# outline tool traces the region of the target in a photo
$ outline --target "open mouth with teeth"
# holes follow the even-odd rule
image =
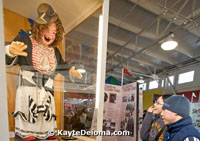
[[[52,36],[46,33],[44,33],[41,38],[42,38],[42,44],[46,46],[48,46],[52,43],[53,43],[55,39],[54,35],[52,35]]]
[[[44,36],[45,41],[48,42],[51,40],[50,37],[46,36]]]

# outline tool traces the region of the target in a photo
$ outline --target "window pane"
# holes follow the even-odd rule
[[[188,82],[192,82],[194,78],[194,71],[189,71],[191,72],[187,72],[185,73],[179,74],[178,84],[187,83]]]
[[[139,88],[143,90],[143,91],[146,90],[146,83],[142,83],[144,84],[139,84]]]
[[[155,79],[154,81],[149,82],[149,89],[153,89],[158,88],[158,83]]]
[[[174,82],[174,76],[170,76],[169,79],[169,80],[173,86]],[[168,81],[168,86],[170,86],[170,83]]]
[[[36,136],[42,139],[48,136],[48,131],[55,131],[56,128],[70,131],[75,130],[90,130],[93,118],[93,113],[95,108],[96,96],[96,73],[98,46],[98,39],[99,15],[101,15],[101,8],[97,12],[95,7],[89,11],[82,14],[83,18],[90,16],[84,22],[80,18],[69,21],[68,24],[63,26],[68,34],[64,36],[60,34],[62,29],[60,22],[47,27],[53,32],[57,33],[55,39],[59,41],[58,37],[63,37],[63,40],[58,45],[50,44],[54,47],[48,47],[50,39],[46,39],[45,46],[39,42],[32,36],[29,40],[29,36],[24,32],[30,30],[29,27],[28,19],[17,14],[10,9],[3,17],[5,17],[5,23],[12,22],[17,19],[17,22],[21,23],[25,22],[26,23],[19,26],[14,26],[14,24],[5,24],[4,27],[6,35],[5,42],[8,46],[12,41],[16,33],[21,34],[14,40],[22,42],[22,41],[31,49],[24,51],[33,55],[33,56],[11,58],[8,53],[6,64],[11,66],[6,69],[7,83],[8,88],[7,95],[8,95],[9,123],[10,131],[15,131],[15,123],[20,130],[19,133],[22,136]],[[81,79],[73,77],[72,71],[69,76],[69,69],[73,66],[83,74]],[[38,128],[37,132],[34,130],[38,124],[42,127],[45,125],[45,129]],[[14,112],[13,115],[18,116],[14,119],[11,115],[10,112]],[[45,36],[50,36],[49,34],[45,29]],[[19,110],[24,115],[22,116],[18,115]],[[20,32],[20,28],[26,30]],[[88,34],[84,33],[83,30],[87,31]],[[100,1],[97,5],[101,6]],[[96,13],[92,12],[95,8]],[[41,29],[40,23],[38,28]],[[28,130],[29,133],[23,132]],[[89,7],[85,7],[87,11]],[[20,77],[20,81],[16,79]],[[38,114],[40,118],[36,118]],[[80,7],[82,8],[85,12],[84,7]],[[36,32],[36,37],[39,37]],[[96,17],[92,16],[94,13]],[[31,44],[32,41],[35,44]],[[28,119],[27,121],[23,119]],[[31,20],[30,23],[32,25]]]
[[[161,80],[161,87],[164,87],[164,80]]]
[[[96,13],[97,18],[92,16],[85,21],[81,24],[75,29],[73,31],[66,35],[65,40],[65,60],[69,63],[75,66],[82,74],[82,78],[78,79],[73,77],[71,77],[65,81],[64,87],[66,91],[64,94],[64,129],[69,131],[74,130],[83,130],[81,129],[87,130],[92,127],[92,123],[95,106],[96,99],[96,71],[98,44],[98,38],[93,38],[98,36],[99,20],[97,16],[101,14],[101,10]],[[83,31],[87,31],[87,34],[85,33]]]

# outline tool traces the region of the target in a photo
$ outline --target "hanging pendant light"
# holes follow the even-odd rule
[[[84,68],[83,64],[79,64],[81,65],[78,65],[77,70],[78,71],[81,73],[85,73],[86,71]]]
[[[161,47],[162,49],[167,51],[175,49],[178,45],[178,42],[174,40],[173,41],[174,35],[172,32],[161,44]]]
[[[136,81],[141,84],[144,83],[143,77],[138,77],[140,78]]]

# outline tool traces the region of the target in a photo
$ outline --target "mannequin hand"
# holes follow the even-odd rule
[[[73,66],[74,67],[70,68],[69,72],[71,76],[76,77],[80,79],[82,78],[82,74],[78,71],[74,69],[76,68]]]
[[[27,56],[27,53],[23,51],[27,48],[27,45],[26,45],[22,42],[17,41],[13,41],[10,45],[9,50],[10,54],[14,55]]]
[[[152,107],[154,106],[150,106],[147,111],[152,113],[154,108]]]

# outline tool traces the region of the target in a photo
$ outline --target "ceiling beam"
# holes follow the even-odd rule
[[[160,17],[162,16],[162,12],[160,7],[149,2],[146,2],[149,4],[144,3],[146,6],[152,5],[152,9],[151,10],[155,8],[155,12],[150,11],[158,16],[152,23],[147,25],[144,29],[141,30],[141,29],[133,25],[131,25],[125,22],[121,23],[121,20],[118,19],[114,17],[110,16],[109,19],[109,23],[110,23],[118,27],[119,28],[129,31],[136,34],[139,34],[139,36],[148,38],[154,40],[159,38],[158,33],[158,28],[160,25]],[[194,57],[194,54],[189,51],[185,45],[184,47],[183,43],[181,47],[174,49],[183,54],[184,54],[189,57]],[[148,32],[145,31],[146,28],[147,28],[155,22],[157,22],[156,34],[155,32],[155,34]],[[144,0],[142,0],[138,3],[138,0],[133,0],[136,4],[137,2],[140,6],[142,5]],[[127,43],[124,42],[121,42],[120,45],[122,46]],[[183,7],[184,7],[187,2],[187,0],[184,5],[180,8],[181,11]],[[177,1],[173,4],[176,5],[178,3]],[[113,38],[109,36],[108,39]],[[172,64],[169,60],[168,63]],[[195,11],[195,15],[197,15],[196,13]],[[137,45],[134,46],[138,47]],[[170,21],[171,23],[173,22],[171,21]],[[170,23],[169,25],[171,25]],[[164,61],[163,59],[162,61]]]
[[[140,0],[140,4],[139,2],[138,5],[154,14],[158,15],[162,14],[164,10],[164,5],[163,8],[158,5],[157,3],[153,3],[152,1],[146,0]],[[198,13],[199,15],[200,8],[198,8],[198,9],[194,11],[190,14],[185,17],[186,18],[181,21],[183,22],[179,22],[175,20],[172,22],[178,26],[180,26],[185,20],[186,19],[190,19],[193,15],[193,17],[197,15]],[[189,31],[197,36],[200,36],[200,33],[195,29],[190,29],[186,27],[185,28]],[[166,16],[162,16],[162,18],[163,18],[168,21],[169,21],[169,18]],[[135,3],[138,1],[136,0],[128,0],[134,3]],[[181,1],[182,0],[177,0],[179,1],[174,1],[177,3]],[[183,15],[182,17],[184,17]]]
[[[136,58],[129,59],[133,61],[139,62],[140,65],[144,66],[145,65],[158,69],[162,69],[162,66],[159,65],[155,63],[148,61],[150,60],[145,60],[140,57],[138,57]],[[120,48],[120,46],[115,44],[116,45],[113,45],[115,47],[112,47],[113,42],[112,44],[111,42],[111,44],[109,44],[108,52],[111,54],[114,54],[114,52],[118,49],[116,48]],[[123,57],[128,57],[130,56],[126,54],[122,54],[121,52],[119,52],[115,54],[114,56],[117,55],[121,55],[119,56],[123,55]],[[126,52],[129,52],[131,54],[132,51],[129,49],[127,48],[123,49],[128,51]],[[111,56],[112,57],[114,55]],[[111,60],[110,58],[109,60]]]
[[[128,68],[134,71],[139,72],[146,73],[144,74],[148,73],[148,71],[144,69],[143,69],[140,67],[136,65],[132,66],[129,65]],[[121,61],[117,58],[115,56],[113,62],[112,60],[113,65],[117,65],[118,64],[122,62]],[[121,65],[123,66],[121,67],[127,68],[127,65],[126,67],[123,63]],[[120,64],[118,67],[119,68],[121,68]],[[107,69],[110,69],[108,66]]]
[[[160,61],[166,62],[172,65],[178,63],[176,61],[169,58],[170,57],[165,57],[161,54],[160,54],[153,52],[149,52],[147,53],[143,53],[157,59],[162,60]],[[124,41],[114,38],[109,38],[109,42],[116,44],[120,46],[122,46],[123,43],[126,43]],[[133,44],[130,44],[130,43],[125,47],[123,47],[123,49],[127,49],[126,48],[134,50],[133,49],[137,47]],[[138,49],[142,49],[142,47],[137,46]]]
[[[180,42],[178,42],[178,46],[177,46],[176,50],[186,55],[191,58],[194,58],[195,57],[195,53],[191,50],[190,51],[190,47],[187,47]]]
[[[140,32],[141,29],[136,26],[132,25],[134,24],[129,24],[125,22],[123,22],[120,26],[120,28],[131,32],[136,34]],[[157,38],[156,34],[155,34],[148,32],[145,31],[139,36],[148,38],[153,39],[157,39]],[[119,24],[120,20],[114,17],[110,16],[109,19],[109,23],[114,25],[118,27],[119,27]]]
[[[163,13],[163,8],[161,8],[157,5],[152,3],[153,2],[149,2],[148,0],[141,0],[140,3],[137,4],[139,5],[145,9],[159,16]],[[188,56],[189,57],[193,58],[194,57],[194,53],[190,53],[192,52],[188,50],[187,47],[182,44],[181,49],[180,47],[175,49],[176,50],[179,52],[180,52]],[[184,21],[183,19],[182,23],[178,22],[180,23],[176,22],[176,20],[171,20],[173,19],[169,20],[166,16],[162,16],[162,18],[163,18],[168,21],[169,21],[169,23],[167,27],[165,28],[168,29],[168,28],[172,23],[172,22],[177,25],[180,26]],[[189,0],[185,1],[181,8],[179,9],[178,14],[189,1],[187,1]],[[197,15],[198,12],[195,12],[199,10],[197,10],[195,11],[194,11],[193,15]],[[134,3],[138,1],[136,0],[129,0]],[[188,30],[192,33],[196,35],[195,33],[196,31],[194,33],[193,29],[192,31],[190,30]],[[176,1],[176,2],[172,7],[178,3],[180,1]],[[157,27],[156,31],[158,32],[158,27]],[[192,15],[188,15],[189,18]],[[159,23],[157,26],[160,26]],[[198,31],[198,34],[197,35],[200,35]],[[160,36],[156,36],[157,38]],[[166,31],[165,29],[164,31]]]
[[[152,57],[160,60],[164,62],[166,62],[172,65],[178,63],[174,60],[170,60],[168,57],[164,57],[161,55],[156,55],[156,53],[151,53],[151,52],[146,55],[148,55]],[[79,28],[75,31],[73,32],[80,32],[81,34],[85,34],[86,35],[94,38],[94,37],[98,38],[97,37],[95,33],[95,32],[87,30],[86,28]],[[125,42],[121,40],[111,37],[110,38],[109,36],[108,41],[111,43],[115,44],[120,47],[122,47],[123,44],[125,44]],[[158,65],[151,63],[146,62],[144,63],[155,68],[161,68],[159,67],[158,66]],[[126,48],[123,47],[123,49],[127,49],[127,48],[133,50],[133,49],[135,46],[134,44],[130,44],[126,47],[128,48],[124,47]],[[142,47],[138,47],[139,50]],[[137,58],[137,60],[140,60],[140,59]],[[142,61],[140,62],[144,62],[144,61],[141,60]],[[124,55],[127,57],[129,56]],[[78,34],[80,34],[78,33],[76,33]],[[108,49],[109,51],[109,48]]]

